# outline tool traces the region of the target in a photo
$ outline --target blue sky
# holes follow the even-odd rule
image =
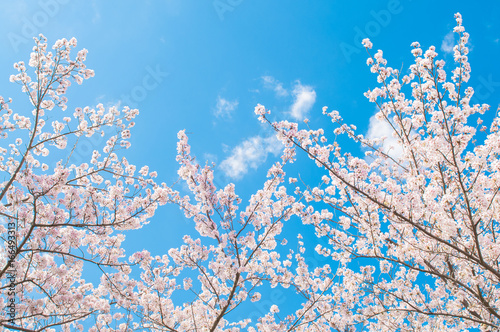
[[[235,181],[239,195],[246,198],[263,184],[268,167],[278,158],[279,148],[269,127],[260,124],[252,111],[258,102],[271,109],[276,119],[301,120],[309,117],[312,127],[323,127],[328,131],[329,121],[320,114],[323,106],[338,110],[348,123],[355,123],[363,133],[383,134],[383,128],[369,123],[375,109],[362,94],[377,84],[365,63],[367,55],[359,42],[369,36],[376,50],[381,48],[392,67],[407,69],[412,60],[410,43],[418,40],[424,49],[433,44],[445,61],[452,61],[449,33],[455,25],[454,13],[459,12],[463,15],[465,29],[470,33],[472,77],[469,84],[477,90],[477,102],[491,104],[493,112],[500,103],[500,48],[500,1],[420,1],[412,0],[356,1],[173,0],[153,1],[90,1],[48,0],[44,1],[2,0],[0,4],[0,40],[2,47],[0,54],[1,96],[14,98],[13,107],[23,107],[24,97],[16,86],[8,82],[15,61],[28,59],[33,36],[42,33],[53,43],[55,39],[77,37],[79,48],[88,48],[87,66],[95,71],[95,77],[69,90],[69,107],[120,104],[139,108],[140,113],[126,157],[139,166],[145,164],[159,173],[159,180],[171,184],[177,179],[175,158],[176,132],[185,128],[199,163],[216,162],[216,182],[220,185]],[[193,227],[174,206],[160,209],[150,225],[128,236],[130,249],[148,248],[158,254],[180,244],[182,234],[193,232]],[[312,180],[318,174],[314,165],[302,155],[292,171]],[[102,142],[88,140],[76,153],[76,158],[90,158],[92,148]],[[350,146],[354,153],[360,149]]]

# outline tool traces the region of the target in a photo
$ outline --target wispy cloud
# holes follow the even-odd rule
[[[451,31],[447,34],[446,34],[441,45],[441,50],[445,52],[446,53],[453,53],[453,49],[455,45],[454,34],[454,33],[455,32]]]
[[[217,163],[218,157],[217,159],[217,155],[209,153],[204,153],[203,156],[203,160],[206,160],[208,164],[215,163]]]
[[[379,120],[374,115],[370,117],[368,130],[366,136],[367,138],[372,139],[377,139],[385,137],[382,146],[382,151],[386,153],[390,156],[394,158],[400,157],[403,151],[402,146],[398,142],[398,141],[393,135],[393,129],[390,124],[385,121]]]
[[[218,96],[214,113],[216,117],[223,117],[230,118],[232,114],[233,111],[237,108],[238,104],[239,104],[237,100],[231,101],[230,101],[219,96]]]
[[[256,136],[250,138],[233,148],[230,156],[220,163],[220,167],[227,176],[233,179],[240,179],[251,169],[256,169],[265,162],[269,153],[271,153],[276,156],[282,151],[283,147],[282,143],[273,135],[268,137]]]
[[[297,79],[292,93],[294,97],[294,102],[290,109],[290,113],[292,117],[296,120],[303,120],[307,114],[313,106],[316,100],[316,93],[311,86],[303,85]]]
[[[95,0],[93,0],[91,3],[92,9],[94,13],[94,15],[92,19],[92,22],[95,23],[99,21],[100,21],[101,17],[100,11],[97,4]]]
[[[262,78],[264,85],[266,89],[274,90],[276,96],[281,97],[287,96],[289,93],[283,86],[283,84],[271,76],[263,76]]]

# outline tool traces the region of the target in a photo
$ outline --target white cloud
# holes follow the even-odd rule
[[[264,85],[265,88],[270,89],[275,91],[276,96],[281,97],[287,96],[289,94],[287,90],[283,88],[283,84],[271,76],[263,76],[262,78]]]
[[[398,142],[398,141],[393,135],[393,129],[390,124],[385,121],[378,120],[374,114],[369,121],[369,127],[367,132],[366,137],[370,139],[375,139],[379,138],[386,137],[383,142],[382,147],[382,151],[386,153],[390,156],[394,158],[400,157],[403,151],[402,146]]]
[[[441,46],[441,50],[447,53],[453,53],[453,49],[455,45],[454,34],[453,30],[452,32],[451,30],[444,38]]]
[[[294,102],[290,109],[291,116],[296,120],[303,120],[307,114],[313,106],[316,100],[316,93],[311,86],[303,85],[297,80],[293,90]]]
[[[234,179],[239,179],[248,172],[250,168],[257,169],[261,164],[265,162],[269,153],[271,153],[276,156],[282,151],[283,147],[282,143],[273,135],[268,137],[256,136],[250,138],[233,148],[231,155],[220,164],[220,167],[227,176]]]
[[[231,101],[230,101],[219,96],[218,95],[216,106],[214,113],[216,117],[231,117],[232,112],[237,108],[238,104],[239,104],[237,100]]]

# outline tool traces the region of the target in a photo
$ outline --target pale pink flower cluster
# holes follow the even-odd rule
[[[366,49],[371,49],[373,47],[373,43],[367,38],[366,38],[362,40],[362,43],[363,47],[368,48]]]

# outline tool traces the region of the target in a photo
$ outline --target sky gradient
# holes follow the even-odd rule
[[[286,1],[242,0],[84,1],[54,0],[38,1],[0,1],[0,41],[3,47],[0,56],[1,96],[13,98],[12,108],[19,113],[28,103],[17,85],[9,83],[9,76],[14,73],[13,62],[27,60],[33,44],[32,37],[42,32],[51,44],[60,38],[77,37],[79,48],[88,48],[87,66],[95,71],[95,77],[78,86],[72,86],[68,94],[68,109],[96,104],[130,106],[140,110],[131,139],[132,146],[126,153],[127,158],[138,166],[147,165],[158,172],[158,181],[172,184],[177,180],[176,145],[178,131],[185,129],[199,163],[216,163],[216,184],[236,183],[236,192],[245,199],[262,186],[268,167],[279,158],[281,147],[270,128],[258,122],[253,110],[259,102],[271,110],[273,119],[295,121],[310,119],[310,127],[329,129],[329,120],[320,114],[323,106],[338,110],[347,123],[354,123],[362,133],[372,136],[385,136],[386,128],[372,120],[376,109],[362,94],[378,84],[366,65],[367,53],[361,45],[362,38],[369,37],[374,44],[373,53],[382,48],[390,66],[406,71],[412,62],[410,43],[418,40],[425,51],[432,44],[445,61],[452,61],[454,13],[461,12],[466,31],[470,33],[471,86],[477,91],[474,103],[489,103],[494,111],[500,103],[500,67],[496,62],[500,57],[500,2],[388,0],[380,1]],[[155,254],[163,254],[170,248],[181,244],[183,234],[195,232],[193,226],[176,207],[161,207],[149,225],[127,236],[126,248],[133,250],[149,249]],[[312,181],[320,174],[304,154],[290,171]],[[104,143],[95,138],[82,142],[73,157],[76,161],[90,158],[92,150]],[[271,301],[280,302],[281,294],[269,294]],[[355,154],[361,151],[357,145],[347,146]]]

